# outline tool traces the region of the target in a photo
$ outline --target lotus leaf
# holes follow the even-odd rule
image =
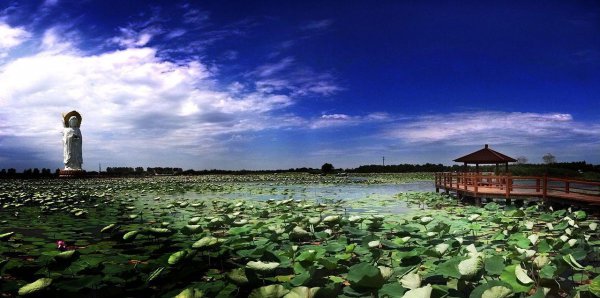
[[[586,268],[584,267],[576,261],[572,254],[569,254],[562,257],[564,261],[568,263],[574,270],[583,270]]]
[[[591,222],[593,223],[590,223],[588,227],[589,227],[590,230],[595,231],[597,229],[598,225],[596,222]]]
[[[0,240],[4,241],[8,240],[11,236],[15,234],[15,232],[6,232],[8,233],[0,234]]]
[[[194,243],[192,245],[193,248],[209,248],[215,246],[219,243],[218,238],[216,238],[211,236],[207,236],[200,239]]]
[[[420,287],[421,285],[422,280],[421,276],[417,273],[410,272],[412,273],[408,273],[401,278],[400,282],[402,286],[408,289],[415,289]]]
[[[175,298],[200,298],[204,297],[204,294],[201,290],[193,288],[189,288],[185,289],[177,295],[176,294]]]
[[[78,252],[75,250],[66,250],[68,251],[64,251],[54,256],[55,259],[58,260],[64,260],[64,261],[73,259],[74,257],[78,256]]]
[[[172,254],[170,256],[168,259],[168,264],[171,265],[175,265],[182,261],[188,254],[188,252],[184,250],[180,251],[179,251]]]
[[[244,285],[248,283],[249,281],[248,277],[246,275],[244,268],[237,268],[233,269],[227,273],[227,277],[234,283],[238,285]]]
[[[248,297],[251,298],[277,298],[284,297],[290,291],[281,285],[277,284],[274,285],[271,285],[265,286],[252,290],[252,291]]]
[[[271,271],[275,269],[280,266],[280,263],[274,262],[251,261],[249,261],[246,266],[248,268],[259,271]]]
[[[108,232],[112,230],[116,227],[116,224],[112,223],[114,224],[110,224],[101,229],[101,231],[99,232],[103,233]]]
[[[471,278],[477,274],[483,267],[483,262],[480,257],[471,257],[467,259],[462,261],[458,264],[458,270],[463,277],[467,278]]]
[[[536,267],[536,268],[540,269],[550,263],[550,260],[547,254],[540,254],[534,258],[533,263]]]
[[[195,217],[191,218],[188,222],[188,224],[193,225],[197,224],[201,219],[201,217]]]
[[[405,298],[430,298],[432,293],[433,287],[429,284],[426,286],[414,289],[412,289],[406,292],[402,297]]]
[[[590,291],[591,292],[598,297],[600,297],[600,274],[593,279],[589,285],[589,289]]]
[[[484,264],[485,269],[489,274],[496,275],[500,275],[504,269],[505,267],[504,260],[505,259],[501,256],[496,255],[485,259]]]
[[[136,238],[139,232],[140,231],[134,230],[136,231],[131,231],[124,234],[122,238],[126,241],[132,240]]]
[[[22,296],[23,296],[31,294],[35,294],[51,285],[51,284],[53,280],[50,278],[41,278],[31,283],[25,285],[20,288],[19,287],[18,294]]]
[[[537,244],[539,237],[539,235],[535,234],[531,234],[528,238],[530,241],[532,245],[533,245]]]
[[[527,271],[523,269],[520,265],[516,265],[515,268],[515,275],[518,281],[524,284],[528,284],[533,283],[533,280],[528,276]]]
[[[434,218],[427,216],[423,217],[421,217],[420,220],[421,223],[426,224],[434,220],[432,219]]]
[[[435,250],[440,256],[444,255],[450,246],[449,244],[445,243],[440,243],[435,246]]]
[[[283,296],[285,298],[311,298],[315,297],[320,289],[319,287],[315,287],[311,288],[303,286],[299,286],[301,287],[296,287],[291,289],[290,292]]]
[[[384,284],[384,279],[379,268],[376,267],[368,263],[363,262],[352,266],[349,268],[347,278],[350,283],[357,286],[367,288],[379,288]]]

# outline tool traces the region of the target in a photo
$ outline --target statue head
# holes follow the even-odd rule
[[[76,128],[80,127],[80,126],[82,122],[82,118],[80,114],[76,111],[70,111],[72,112],[64,113],[62,114],[63,118],[63,126],[66,127]]]
[[[68,121],[69,125],[69,127],[73,128],[78,127],[79,127],[79,121],[77,117],[75,116],[71,116]]]

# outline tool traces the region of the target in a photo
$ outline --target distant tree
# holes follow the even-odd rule
[[[525,156],[521,156],[517,157],[517,164],[527,164],[528,160]]]
[[[551,164],[556,163],[556,157],[550,153],[546,153],[542,158],[545,164]]]
[[[334,168],[332,164],[330,163],[326,163],[322,165],[321,170],[323,174],[328,174],[333,172]]]

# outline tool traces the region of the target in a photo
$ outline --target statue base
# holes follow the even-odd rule
[[[70,170],[63,169],[59,170],[59,178],[81,178],[85,176],[85,172],[82,170]]]

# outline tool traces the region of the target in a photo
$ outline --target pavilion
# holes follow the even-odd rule
[[[499,164],[505,164],[505,172],[508,172],[508,162],[516,162],[517,160],[501,153],[496,151],[489,148],[487,143],[484,148],[474,152],[461,157],[454,160],[454,162],[463,162],[466,168],[468,164],[476,164],[476,172],[479,172],[479,164],[496,164],[496,172],[498,172],[498,168]]]

